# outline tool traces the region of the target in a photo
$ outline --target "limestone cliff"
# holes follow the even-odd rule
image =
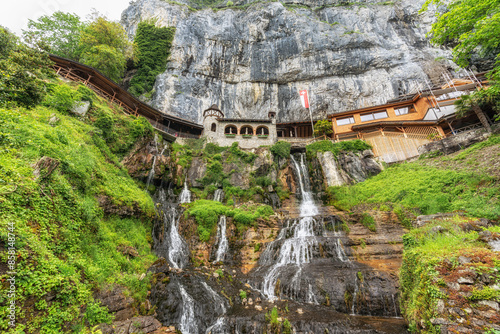
[[[193,10],[186,5],[158,0],[139,0],[132,3],[122,14],[122,22],[131,40],[140,21],[155,17],[161,26],[176,26],[176,33],[171,50],[171,56],[166,71],[157,77],[151,103],[159,109],[200,123],[202,111],[213,103],[217,103],[228,117],[243,117],[264,118],[270,109],[278,111],[278,121],[304,120],[308,117],[298,98],[298,89],[309,89],[311,106],[314,117],[320,118],[327,114],[380,103],[409,91],[414,83],[453,66],[452,62],[435,60],[449,58],[449,52],[431,47],[425,35],[432,21],[432,13],[417,14],[424,0],[410,1],[406,0],[382,2],[368,0],[352,3],[334,1],[317,1],[256,3],[236,9],[232,8]]]

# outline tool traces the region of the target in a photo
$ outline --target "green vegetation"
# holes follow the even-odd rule
[[[455,217],[447,220],[436,220],[403,236],[404,247],[403,262],[400,271],[401,301],[400,305],[405,318],[409,321],[411,330],[416,331],[422,322],[425,324],[427,332],[432,333],[440,331],[430,320],[439,316],[437,308],[438,299],[451,299],[457,305],[464,309],[468,307],[467,303],[473,303],[478,300],[494,300],[498,298],[499,292],[490,286],[481,284],[472,286],[470,297],[464,298],[452,290],[446,288],[446,282],[456,282],[457,278],[464,275],[460,273],[469,271],[488,274],[493,284],[499,280],[498,271],[500,260],[498,253],[488,249],[478,240],[479,232],[461,228],[466,224],[474,224],[474,219]],[[458,260],[461,255],[470,259],[469,263],[463,264]],[[487,229],[498,233],[498,227],[491,227]],[[435,230],[438,225],[440,230]]]
[[[175,27],[157,27],[155,21],[143,21],[139,23],[134,41],[137,61],[137,72],[132,79],[130,83],[130,92],[135,95],[139,95],[151,91],[157,75],[165,71],[167,60],[170,54],[171,44],[175,34]]]
[[[201,241],[208,242],[211,236],[215,236],[217,229],[217,223],[220,215],[225,215],[228,217],[233,217],[234,221],[238,229],[244,228],[250,226],[260,218],[266,218],[273,214],[271,206],[263,205],[243,206],[238,208],[234,208],[215,201],[205,200],[198,200],[187,205],[186,215],[195,217],[197,225],[197,229],[198,235]]]
[[[436,12],[437,19],[428,35],[432,38],[431,42],[437,45],[449,45],[454,47],[452,51],[455,63],[466,68],[475,54],[481,57],[496,57],[496,64],[488,76],[492,84],[490,87],[474,92],[469,96],[465,96],[456,102],[460,112],[472,110],[477,114],[482,124],[489,130],[489,126],[481,110],[481,105],[487,105],[497,111],[497,119],[500,119],[500,41],[497,37],[500,33],[500,0],[475,1],[471,0],[454,0],[450,1],[436,0],[427,0],[424,4],[421,11],[426,11],[431,3],[440,6],[447,6],[446,10]]]
[[[78,51],[80,61],[101,71],[104,75],[117,82],[123,77],[126,65],[126,59],[132,57],[132,50],[131,45],[127,38],[125,31],[121,25],[117,22],[112,22],[103,17],[98,17],[95,21],[89,24],[82,32],[80,36]]]
[[[4,28],[0,26],[0,106],[20,105],[28,108],[33,107],[42,101],[46,93],[47,88],[44,80],[55,75],[49,68],[50,62],[47,55],[31,49],[20,43],[17,37]]]
[[[327,120],[318,120],[314,126],[314,135],[319,136],[324,136],[329,135],[333,133],[332,124]]]
[[[376,232],[376,226],[374,218],[369,214],[367,213],[363,213],[360,220],[361,224],[369,229],[370,231],[375,232]]]
[[[16,292],[17,318],[24,320],[17,325],[17,331],[56,333],[71,331],[80,332],[86,327],[111,320],[106,308],[93,299],[93,291],[118,284],[126,287],[126,292],[140,302],[145,299],[149,284],[149,277],[139,281],[139,277],[155,259],[150,249],[151,220],[154,215],[154,205],[149,195],[134,182],[119,162],[135,142],[152,133],[150,127],[140,119],[124,115],[118,108],[99,98],[83,86],[62,84],[54,81],[47,83],[48,92],[42,102],[29,109],[24,108],[26,101],[11,100],[9,108],[0,108],[0,240],[5,245],[7,241],[8,224],[14,224],[16,239]],[[66,110],[77,99],[90,99],[93,105],[88,117],[82,118],[71,115]],[[0,308],[0,329],[7,330],[6,305]],[[6,263],[7,253],[5,248],[0,254],[1,261]],[[123,249],[137,250],[138,256],[132,256]],[[35,307],[30,306],[33,300],[37,301]],[[8,275],[1,275],[2,282]]]
[[[287,159],[288,159],[290,155],[291,145],[289,142],[282,141],[278,141],[272,146],[270,148],[271,153],[276,157]]]
[[[35,21],[30,19],[27,26],[29,30],[23,30],[23,38],[27,41],[29,45],[54,54],[60,56],[76,60],[78,60],[78,55],[77,51],[81,32],[84,30],[87,24],[81,21],[79,16],[74,14],[57,11],[50,16],[46,15],[40,17]]]
[[[363,182],[353,186],[331,187],[327,190],[333,204],[341,210],[350,210],[355,206],[362,203],[388,203],[399,204],[406,208],[418,209],[422,214],[431,214],[439,212],[449,212],[457,210],[463,211],[473,216],[497,219],[500,215],[500,206],[499,202],[500,188],[498,182],[488,176],[476,173],[462,172],[451,170],[445,170],[413,163],[392,165],[381,173]]]
[[[341,152],[359,152],[364,150],[371,149],[371,146],[365,142],[361,140],[343,141],[335,143],[329,140],[324,140],[315,142],[306,146],[306,151],[308,158],[315,157],[317,154],[317,152],[325,152],[330,151],[336,156]]]
[[[241,289],[239,295],[242,300],[247,298],[247,294],[246,291],[242,290]]]
[[[15,235],[16,261],[16,302],[17,332],[34,333],[86,332],[97,323],[112,321],[107,309],[93,298],[95,290],[107,288],[119,284],[125,287],[125,293],[135,298],[138,303],[145,300],[149,284],[149,276],[142,280],[138,278],[155,259],[150,250],[151,220],[154,215],[154,205],[148,194],[130,178],[120,161],[136,141],[152,135],[152,129],[147,121],[124,115],[119,108],[99,98],[85,86],[75,84],[69,85],[57,81],[46,56],[21,45],[14,36],[0,28],[0,68],[9,72],[0,79],[0,175],[0,242],[7,245],[9,226]],[[68,111],[76,101],[89,101],[92,105],[87,117],[72,116]],[[0,309],[0,329],[7,330],[7,307],[3,305]],[[6,264],[8,255],[5,247],[0,254],[0,260]],[[3,282],[9,277],[5,273],[0,278]]]

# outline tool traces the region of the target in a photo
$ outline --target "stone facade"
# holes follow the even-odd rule
[[[256,148],[260,146],[269,146],[274,144],[277,140],[275,113],[269,112],[269,119],[233,119],[223,118],[224,115],[215,104],[211,107],[203,112],[204,119],[203,123],[204,129],[202,136],[206,138],[208,143],[213,143],[222,146],[231,146],[234,142],[238,142],[239,147],[246,149]]]

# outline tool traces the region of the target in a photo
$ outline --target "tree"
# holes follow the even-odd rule
[[[314,134],[317,136],[329,135],[333,133],[333,131],[331,123],[327,120],[318,120],[314,126]]]
[[[473,52],[483,57],[496,56],[496,64],[488,76],[493,86],[477,91],[468,96],[464,96],[456,102],[457,116],[464,115],[467,111],[472,110],[486,129],[492,131],[485,115],[480,106],[486,104],[494,107],[498,106],[500,97],[500,0],[426,0],[421,11],[427,10],[429,5],[445,6],[447,10],[436,13],[437,19],[428,35],[431,37],[431,42],[438,45],[453,46],[452,52],[456,63],[462,67],[468,66]]]
[[[423,6],[422,11],[427,10],[429,5],[434,4],[437,6],[446,6],[446,11],[436,13],[437,19],[428,35],[431,37],[431,42],[435,44],[454,46],[453,51],[454,59],[457,64],[463,67],[468,66],[472,52],[476,52],[481,56],[499,55],[500,37],[500,0],[427,0]],[[500,64],[497,63],[497,69]]]
[[[46,54],[30,48],[20,42],[17,37],[5,28],[0,26],[0,104],[12,103],[26,107],[32,107],[41,102],[46,93],[46,85],[44,80],[51,75],[54,75],[51,69],[51,62]]]
[[[23,30],[23,38],[29,45],[54,54],[71,59],[78,60],[77,49],[81,33],[87,24],[80,20],[80,17],[74,14],[59,11],[49,16],[45,15],[38,18],[37,21],[29,20],[28,25],[28,30]]]
[[[78,50],[80,61],[87,65],[94,67],[110,78],[115,81],[119,81],[123,75],[125,69],[127,56],[131,57],[132,53],[131,44],[128,40],[124,29],[119,23],[109,21],[104,17],[98,17],[95,21],[89,24],[82,32],[80,37]]]

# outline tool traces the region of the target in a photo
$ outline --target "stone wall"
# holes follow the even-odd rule
[[[202,136],[207,138],[207,142],[217,144],[220,146],[231,146],[234,142],[238,142],[239,147],[246,149],[258,148],[260,146],[272,146],[277,140],[276,126],[274,118],[271,123],[242,122],[244,121],[239,122],[219,121],[214,116],[205,117],[204,124],[204,131]],[[225,128],[230,125],[234,125],[237,129],[238,133],[234,135],[234,137],[225,135]],[[249,137],[239,134],[240,130],[244,126],[250,126],[253,130],[253,135]],[[262,126],[267,128],[269,133],[267,137],[260,137],[255,134],[257,129]],[[212,131],[212,124],[216,125],[215,131]]]

